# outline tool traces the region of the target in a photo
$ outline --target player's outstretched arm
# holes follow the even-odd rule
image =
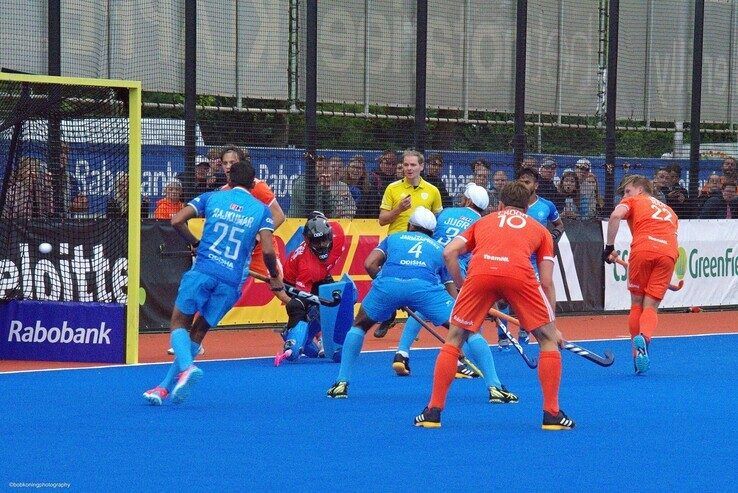
[[[170,222],[174,228],[189,244],[194,246],[198,244],[199,240],[192,234],[187,225],[188,220],[197,216],[197,212],[193,206],[186,206],[173,216]]]
[[[444,261],[449,274],[454,281],[457,287],[461,287],[464,281],[459,264],[459,256],[467,252],[466,241],[457,235],[444,249],[443,254]]]

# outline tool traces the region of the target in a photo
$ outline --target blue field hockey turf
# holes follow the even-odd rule
[[[432,370],[437,350],[411,351],[412,376],[398,379],[391,368],[392,352],[361,354],[346,400],[330,400],[324,395],[337,375],[338,365],[320,359],[274,367],[271,358],[241,361],[197,363],[205,374],[183,405],[148,406],[140,394],[158,383],[167,368],[162,365],[8,374],[0,375],[0,393],[2,397],[0,489],[8,489],[10,482],[67,482],[77,491],[495,491],[736,491],[738,444],[736,376],[738,335],[655,339],[650,347],[651,367],[646,376],[634,376],[629,341],[589,342],[582,345],[600,352],[612,347],[617,359],[611,368],[602,368],[568,352],[563,353],[564,373],[560,406],[576,421],[577,429],[567,432],[541,431],[541,398],[536,371],[528,368],[516,352],[494,353],[501,381],[521,397],[518,405],[490,405],[482,379],[454,381],[440,430],[413,428],[413,417],[423,409],[430,394]],[[525,349],[536,354],[535,345]]]

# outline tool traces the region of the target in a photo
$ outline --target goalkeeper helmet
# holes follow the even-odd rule
[[[303,235],[310,250],[317,256],[319,260],[323,261],[327,260],[333,244],[333,231],[325,216],[321,215],[317,215],[308,219],[303,231]]]

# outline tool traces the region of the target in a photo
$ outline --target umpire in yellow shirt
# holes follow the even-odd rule
[[[385,190],[380,207],[379,220],[380,226],[389,225],[388,234],[407,230],[407,223],[414,210],[419,206],[424,206],[437,215],[442,209],[442,200],[439,190],[433,185],[422,178],[421,173],[424,168],[424,159],[422,153],[412,150],[403,151],[403,160],[402,165],[404,173],[404,178],[389,184]]]

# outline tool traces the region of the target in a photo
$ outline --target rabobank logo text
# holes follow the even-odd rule
[[[111,329],[107,328],[104,321],[97,327],[85,327],[74,328],[69,325],[68,321],[64,320],[60,327],[54,326],[48,328],[42,325],[42,320],[36,320],[35,324],[30,326],[25,326],[20,320],[11,320],[8,335],[8,342],[27,343],[75,344],[111,345],[110,336]]]

